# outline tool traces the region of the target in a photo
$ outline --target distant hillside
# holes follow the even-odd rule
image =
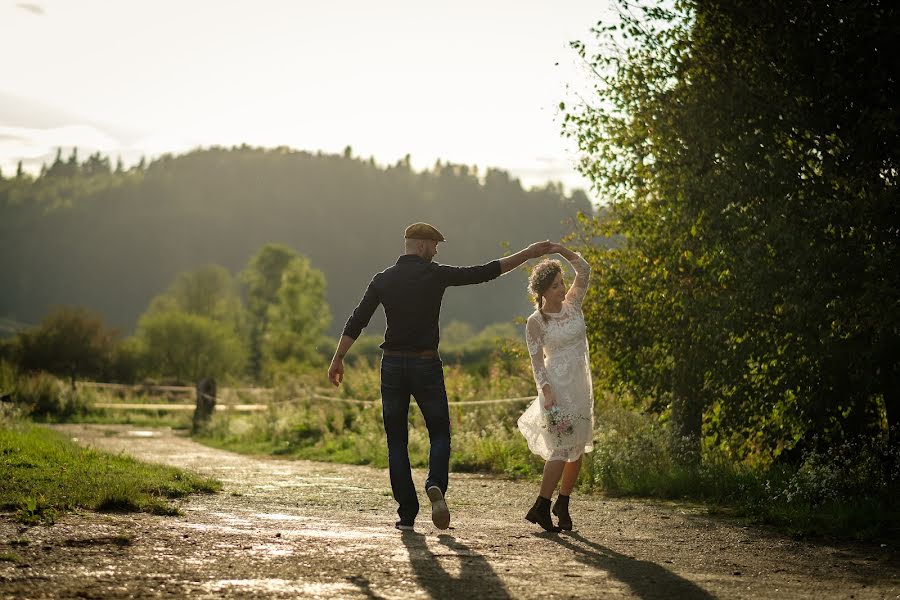
[[[504,171],[491,170],[482,175],[465,166],[437,164],[431,171],[415,172],[406,161],[386,167],[350,155],[314,154],[286,149],[214,148],[166,157],[128,171],[111,168],[108,159],[97,155],[84,160],[59,158],[37,178],[0,179],[0,316],[37,323],[52,305],[80,304],[103,313],[111,323],[129,332],[151,298],[165,288],[177,273],[214,262],[237,274],[254,252],[267,242],[280,242],[295,248],[325,273],[334,318],[330,331],[338,332],[373,274],[392,264],[402,252],[402,232],[410,221],[427,221],[438,227],[448,239],[436,260],[451,264],[475,264],[502,256],[504,241],[514,250],[536,239],[559,238],[570,229],[565,223],[579,212],[592,210],[586,195],[578,191],[567,197],[557,185],[527,191]],[[445,297],[444,322],[459,319],[478,327],[530,312],[523,273],[515,273],[483,286],[449,290]],[[366,333],[380,333],[383,328],[380,313]]]

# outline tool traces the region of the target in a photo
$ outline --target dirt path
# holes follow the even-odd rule
[[[393,530],[394,510],[386,470],[301,461],[259,460],[208,448],[167,430],[137,430],[124,426],[65,426],[60,428],[81,442],[112,451],[125,451],[143,459],[188,468],[223,480],[224,492],[183,501],[183,516],[70,514],[52,527],[21,528],[5,517],[0,520],[0,552],[14,552],[24,559],[20,563],[0,562],[0,596],[7,598],[109,597],[512,598],[900,598],[900,562],[894,549],[875,545],[833,545],[799,542],[743,525],[735,520],[708,517],[698,508],[607,498],[572,498],[576,533],[547,535],[522,519],[535,493],[534,485],[475,475],[451,475],[452,528],[443,533],[432,527],[424,493],[416,534]],[[27,546],[9,546],[11,539],[29,539]]]

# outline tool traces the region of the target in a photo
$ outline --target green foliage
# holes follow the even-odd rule
[[[179,311],[209,318],[214,321],[228,325],[238,334],[242,333],[246,319],[238,290],[228,271],[219,265],[205,265],[193,271],[179,273],[167,291],[153,298],[147,311],[148,315],[173,311]]]
[[[173,511],[166,501],[197,492],[212,492],[220,489],[220,483],[209,479],[200,478],[175,468],[143,463],[124,455],[114,455],[80,447],[57,433],[39,427],[15,427],[0,430],[0,509],[15,511],[17,519],[25,523],[53,523],[60,513],[77,509],[146,511],[167,515]]]
[[[276,373],[294,371],[302,364],[315,366],[325,363],[317,348],[323,341],[322,336],[330,321],[330,312],[325,299],[325,279],[322,272],[312,267],[308,259],[296,256],[285,265],[281,274],[280,283],[275,296],[267,307],[260,350],[263,357],[264,379],[271,380]]]
[[[71,388],[52,376],[45,373],[36,373],[21,377],[12,393],[14,401],[25,409],[30,416],[43,419],[63,420],[84,411],[84,406],[78,401],[77,396],[71,393]]]
[[[798,461],[806,450],[862,435],[877,440],[900,420],[900,287],[897,245],[897,174],[900,170],[900,129],[885,98],[896,96],[895,68],[880,57],[896,46],[897,8],[875,3],[822,5],[811,0],[797,3],[753,2],[706,4],[687,1],[664,7],[621,2],[619,20],[598,26],[596,53],[580,42],[574,45],[597,74],[598,103],[567,108],[565,127],[585,154],[581,167],[610,205],[603,215],[582,220],[582,242],[596,271],[586,312],[597,373],[607,387],[625,392],[668,419],[673,440],[689,439],[690,462],[698,463],[702,438],[737,459]],[[604,253],[591,245],[597,236],[617,236],[622,245]]]
[[[40,176],[36,179],[23,171],[21,161],[17,167],[16,177],[4,180],[0,177],[0,206],[5,205],[16,209],[27,203],[34,203],[41,212],[48,213],[60,208],[71,208],[73,199],[84,196],[101,195],[117,191],[141,178],[142,172],[135,170],[129,173],[120,172],[110,173],[108,167],[109,159],[97,153],[91,156],[83,163],[78,163],[77,150],[73,149],[72,155],[64,162],[59,149],[55,160],[50,167],[44,167]]]
[[[166,291],[153,299],[139,322],[137,335],[120,347],[118,365],[122,375],[148,375],[156,377],[173,377],[181,381],[196,382],[201,377],[228,375],[232,377],[240,376],[246,361],[247,329],[247,317],[237,288],[227,270],[217,265],[206,265],[194,271],[179,273]]]
[[[324,370],[304,378],[284,381],[277,387],[267,412],[246,414],[217,412],[201,440],[216,446],[251,453],[268,453],[310,459],[387,467],[387,453],[380,407],[379,365],[360,358],[350,366],[340,393],[354,399],[373,401],[372,406],[313,399],[313,390],[325,384]],[[529,454],[524,439],[516,428],[516,419],[525,407],[525,402],[450,407],[453,437],[452,468],[461,471],[482,471],[508,474],[514,476],[532,475],[541,471],[540,462]],[[449,401],[458,402],[514,396],[528,396],[534,385],[530,377],[515,376],[506,369],[512,368],[502,361],[493,361],[489,367],[492,377],[475,376],[459,366],[444,366]],[[427,466],[429,445],[427,431],[419,410],[411,402],[409,447],[413,466]]]
[[[109,374],[108,381],[116,382],[131,383],[137,382],[147,369],[144,366],[143,346],[140,340],[133,336],[123,340],[116,345],[112,363]]]
[[[194,382],[200,377],[242,378],[249,357],[252,373],[268,381],[300,370],[319,367],[323,361],[323,334],[331,318],[325,299],[325,277],[308,260],[285,246],[272,244],[264,247],[254,256],[241,274],[241,281],[246,285],[248,309],[244,308],[241,298],[229,273],[218,265],[208,265],[192,272],[179,273],[166,291],[154,298],[139,321],[137,335],[118,347],[115,372],[129,381],[140,375]]]
[[[0,393],[5,394],[3,395],[10,393],[14,388],[20,375],[16,365],[9,361],[0,358]]]
[[[466,365],[469,370],[478,369],[482,374],[486,373],[492,360],[501,360],[505,355],[500,351],[508,345],[521,342],[520,338],[523,334],[511,323],[498,323],[486,325],[481,331],[476,333],[469,324],[455,321],[441,328],[441,355],[445,363],[453,364],[458,363]]]
[[[558,185],[525,191],[508,173],[443,163],[417,173],[405,162],[386,166],[358,157],[243,146],[197,150],[180,156],[167,155],[127,172],[87,175],[84,168],[54,167],[39,177],[6,178],[0,183],[0,314],[35,323],[53,306],[62,303],[92,307],[125,331],[131,331],[151,299],[172,282],[176,275],[213,262],[236,274],[261,247],[276,241],[306,256],[328,278],[327,300],[335,319],[329,332],[333,337],[354,308],[371,276],[391,264],[402,250],[402,231],[412,220],[434,222],[451,240],[442,246],[439,260],[452,264],[479,264],[501,256],[504,241],[516,249],[537,239],[558,238],[568,229],[562,222],[592,208],[583,192],[565,194]],[[444,304],[446,318],[468,321],[476,328],[509,318],[510,310],[529,310],[519,277],[505,277],[488,285],[448,292]],[[379,312],[368,331],[377,333],[384,324]]]
[[[313,268],[308,259],[283,244],[266,244],[254,255],[239,276],[247,290],[248,311],[250,316],[250,372],[256,380],[270,380],[275,375],[295,367],[303,360],[315,360],[321,357],[316,351],[320,336],[330,321],[328,307],[324,300],[325,280],[321,272]]]
[[[70,382],[65,382],[45,372],[24,373],[18,370],[14,364],[0,360],[0,387],[6,399],[0,411],[0,426],[5,426],[24,417],[29,417],[37,420],[56,421],[69,420],[87,414],[88,408],[86,400],[73,390]]]
[[[610,494],[647,496],[705,501],[714,507],[727,507],[728,511],[802,535],[833,535],[863,539],[893,539],[900,533],[900,513],[896,501],[900,488],[900,453],[883,439],[862,438],[836,446],[824,452],[810,451],[801,457],[797,466],[776,465],[764,466],[737,462],[714,446],[705,446],[698,468],[685,468],[683,458],[672,455],[672,445],[667,443],[667,425],[651,413],[640,414],[606,402],[596,413],[598,434],[593,452],[586,455],[580,485],[585,490],[598,489]]]
[[[102,317],[80,307],[61,307],[48,314],[39,326],[19,334],[16,339],[14,353],[21,368],[28,370],[43,370],[65,377],[102,378],[110,371],[115,352],[117,332],[107,327]]]
[[[242,372],[246,361],[246,352],[235,332],[227,325],[199,315],[175,310],[166,312],[145,315],[140,319],[136,336],[142,347],[141,355],[148,374],[164,378],[173,378],[179,382],[192,384],[203,378],[211,377],[217,379]]]

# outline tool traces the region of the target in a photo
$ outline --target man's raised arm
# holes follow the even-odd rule
[[[554,243],[548,241],[534,242],[526,248],[512,255],[500,259],[501,275],[513,270],[528,260],[534,258],[538,258],[546,254],[550,253]]]

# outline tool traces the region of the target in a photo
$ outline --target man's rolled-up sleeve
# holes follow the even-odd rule
[[[436,270],[445,286],[462,286],[483,283],[501,276],[501,266],[499,260],[495,260],[488,263],[481,265],[461,267],[444,265],[436,265]]]
[[[375,311],[380,303],[380,298],[374,278],[367,287],[362,299],[349,318],[346,323],[342,334],[351,338],[357,339],[363,330],[369,323]]]

